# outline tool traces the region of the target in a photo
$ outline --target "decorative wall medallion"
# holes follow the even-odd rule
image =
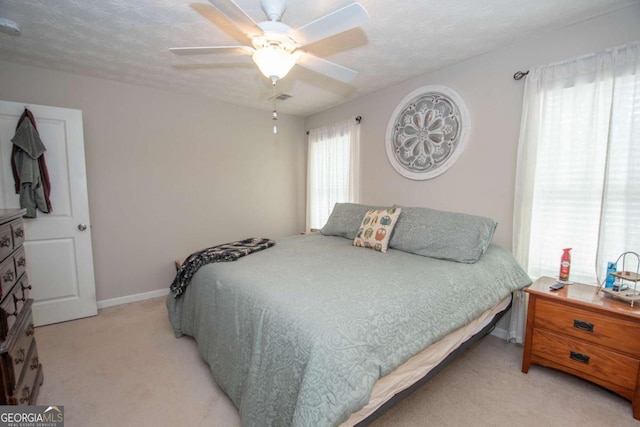
[[[389,121],[386,134],[386,150],[390,163],[398,173],[410,179],[421,180],[433,178],[443,173],[454,164],[463,151],[466,145],[470,123],[469,113],[463,100],[453,89],[439,85],[421,87],[405,97],[396,108]]]

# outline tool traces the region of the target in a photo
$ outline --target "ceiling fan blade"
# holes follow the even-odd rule
[[[327,76],[346,83],[350,82],[358,75],[357,71],[348,68],[340,65],[320,58],[309,54],[303,54],[297,59],[297,64],[302,66],[310,70]]]
[[[262,35],[263,32],[253,19],[246,14],[233,0],[209,0],[210,3],[230,20],[247,35]]]
[[[229,53],[238,53],[247,54],[251,55],[254,50],[247,46],[210,46],[206,47],[192,47],[170,48],[169,50],[173,53],[179,55],[193,55],[206,54]]]
[[[220,10],[214,7],[210,4],[200,3],[190,3],[189,6],[210,22],[228,34],[235,39],[245,44],[250,45],[251,43],[251,39],[235,25],[235,23],[229,20],[227,16],[223,14]]]
[[[360,3],[355,2],[331,13],[297,29],[292,32],[291,37],[302,46],[310,44],[314,42],[340,33],[359,26],[365,23],[369,18],[368,12]]]
[[[252,63],[241,63],[236,62],[232,63],[198,63],[176,64],[171,65],[174,69],[188,71],[196,70],[213,69],[227,69],[231,68],[235,69],[242,68],[253,68],[256,66]]]

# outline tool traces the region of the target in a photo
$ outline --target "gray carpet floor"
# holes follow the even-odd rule
[[[44,370],[44,383],[39,394],[38,405],[64,405],[66,427],[85,426],[200,426],[237,427],[241,425],[237,410],[215,383],[193,340],[189,338],[176,339],[167,320],[164,297],[145,301],[103,309],[95,317],[36,328],[36,337],[40,359]],[[463,354],[431,381],[373,423],[375,427],[396,426],[626,426],[640,427],[640,423],[632,418],[630,402],[598,386],[574,377],[542,367],[533,366],[525,376],[520,370],[522,347],[489,336]]]

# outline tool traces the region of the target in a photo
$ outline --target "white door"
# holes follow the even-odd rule
[[[38,213],[35,219],[24,219],[26,236],[25,247],[27,262],[27,272],[32,289],[34,322],[36,326],[96,315],[97,311],[85,164],[82,119],[82,112],[78,110],[36,105],[28,105],[29,110],[33,113],[40,136],[46,148],[45,158],[50,176],[52,212],[48,214]],[[25,104],[0,101],[0,208],[19,208],[19,197],[15,192],[10,160],[13,137],[17,122],[24,110]]]

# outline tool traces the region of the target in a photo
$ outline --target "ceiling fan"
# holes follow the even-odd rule
[[[212,6],[195,2],[190,6],[204,15],[213,8],[227,17],[247,36],[245,41],[252,45],[231,46],[183,47],[170,49],[174,54],[183,55],[221,53],[239,53],[251,56],[263,75],[270,79],[274,85],[276,81],[282,78],[297,64],[313,71],[347,83],[353,80],[357,75],[356,71],[302,51],[300,48],[320,40],[343,32],[361,25],[367,21],[369,16],[365,8],[360,3],[355,2],[311,22],[295,30],[280,21],[286,8],[286,0],[261,0],[261,6],[267,17],[267,21],[257,23],[250,17],[232,0],[209,0]]]

